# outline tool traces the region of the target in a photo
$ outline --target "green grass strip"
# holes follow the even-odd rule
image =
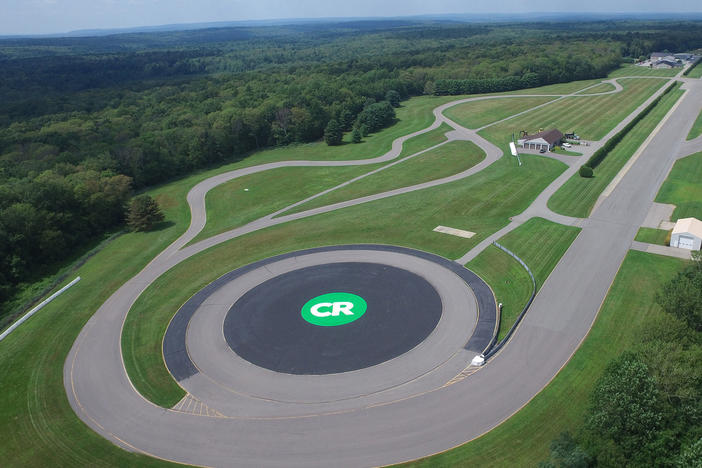
[[[476,129],[539,105],[549,102],[555,99],[554,97],[517,97],[513,98],[504,98],[480,100],[457,105],[449,108],[443,113],[449,118],[460,125],[467,128]]]
[[[206,196],[207,224],[192,242],[198,241],[245,224],[330,188],[381,166],[381,164],[374,165],[341,167],[289,167],[275,169],[238,178],[214,188]]]
[[[452,450],[408,464],[405,466],[428,467],[477,466],[482,467],[533,466],[548,458],[550,442],[565,430],[576,433],[581,429],[590,394],[596,381],[609,361],[638,342],[640,325],[663,314],[655,303],[653,294],[666,282],[673,278],[683,267],[685,261],[630,250],[624,261],[593,326],[585,341],[568,363],[546,388],[533,398],[525,407],[487,434]]]
[[[449,176],[466,170],[484,159],[485,153],[471,141],[454,140],[430,151],[402,162],[394,166],[376,173],[296,207],[284,214],[294,213],[387,191]]]
[[[681,69],[658,69],[630,64],[626,64],[621,67],[611,72],[608,76],[608,78],[613,78],[637,76],[674,77]]]
[[[678,160],[674,165],[671,171],[661,187],[655,201],[661,203],[674,204],[676,207],[672,216],[672,220],[676,220],[681,218],[694,217],[702,220],[702,184],[699,183],[702,178],[702,151]]]
[[[702,135],[702,111],[701,111],[694,123],[687,137],[687,140],[691,140],[698,137],[698,136]]]
[[[579,92],[576,94],[594,94],[613,91],[616,89],[614,85],[610,83],[601,83],[601,84],[585,90]]]
[[[548,201],[548,206],[551,210],[564,215],[578,217],[587,217],[602,192],[651,133],[684,92],[678,89],[667,94],[650,113],[633,127],[600,164],[592,178],[584,178],[577,174],[573,175]]]
[[[562,225],[540,218],[533,218],[498,240],[502,245],[516,254],[528,265],[535,277],[537,292],[544,283],[560,259],[580,232],[580,228]],[[498,302],[504,303],[498,337],[500,341],[509,330],[531,295],[532,285],[530,278],[522,266],[510,256],[495,246],[491,246],[466,265],[480,276],[491,286]]]
[[[665,245],[665,241],[669,231],[661,229],[649,228],[643,227],[638,230],[635,239],[636,241],[653,244]]]
[[[403,158],[432,147],[441,143],[447,140],[445,133],[449,132],[454,129],[447,124],[443,122],[439,127],[433,130],[414,137],[404,142],[402,151],[399,157]]]

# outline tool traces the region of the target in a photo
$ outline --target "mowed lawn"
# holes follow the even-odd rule
[[[548,207],[555,212],[569,216],[580,217],[587,217],[601,194],[646,139],[683,93],[679,88],[666,94],[656,107],[634,127],[594,170],[594,178],[583,178],[576,173],[548,200]]]
[[[692,70],[687,76],[689,78],[701,78],[702,76],[702,62],[698,62]]]
[[[122,339],[125,360],[130,377],[136,388],[156,403],[166,407],[175,404],[180,396],[179,389],[164,366],[161,349],[162,338],[169,320],[179,307],[198,290],[228,271],[263,258],[300,249],[339,244],[376,243],[399,245],[428,251],[450,258],[458,258],[484,238],[507,224],[508,218],[523,211],[540,192],[565,169],[566,165],[551,159],[530,155],[524,157],[521,169],[512,158],[503,158],[477,174],[466,179],[432,188],[367,203],[279,225],[237,238],[214,247],[183,262],[158,279],[138,299],[127,318]],[[478,233],[470,240],[432,231],[438,224],[472,231]],[[508,191],[502,188],[503,180],[511,180],[516,189]]]
[[[613,91],[616,89],[614,85],[610,83],[602,83],[598,85],[590,88],[589,88],[576,94],[594,94]]]
[[[701,135],[702,135],[702,112],[700,112],[693,125],[687,137],[687,140],[690,140],[696,138]]]
[[[275,169],[238,178],[218,186],[208,192],[206,196],[207,224],[192,242],[198,241],[245,224],[330,188],[381,166],[381,163],[364,166],[332,167],[289,167]]]
[[[580,228],[562,225],[540,218],[532,218],[499,240],[499,243],[516,254],[528,265],[535,277],[537,291],[539,290],[563,255],[580,232]],[[533,289],[531,280],[523,266],[502,250],[495,246],[491,246],[466,265],[466,266],[484,279],[492,288],[498,303],[503,303],[498,339],[502,339],[510,329],[528,301]]]
[[[516,98],[495,98],[479,100],[457,105],[449,108],[443,112],[444,115],[465,128],[476,129],[519,113],[555,99],[554,97],[524,97]]]
[[[399,157],[401,158],[409,156],[439,144],[447,140],[445,133],[449,132],[454,129],[447,124],[443,122],[438,128],[411,138],[407,140],[403,143],[403,147]]]
[[[664,230],[660,229],[641,227],[638,231],[635,237],[635,240],[641,242],[662,245],[664,245],[669,231]]]
[[[595,382],[599,378],[608,362],[639,341],[640,326],[646,322],[664,314],[656,304],[654,294],[684,266],[683,260],[630,251],[625,259],[605,300],[592,329],[585,340],[568,363],[544,390],[533,398],[525,407],[494,429],[481,437],[452,450],[405,465],[420,467],[444,467],[465,466],[488,467],[518,467],[535,466],[548,458],[550,442],[565,430],[577,434],[583,426],[583,420]]]
[[[602,80],[597,79],[591,80],[583,80],[564,83],[560,83],[533,88],[529,88],[508,92],[503,94],[516,95],[532,94],[553,95],[559,95],[575,93],[588,87],[595,85]]]
[[[694,217],[702,219],[702,175],[702,152],[685,157],[677,161],[661,187],[655,201],[661,203],[675,204],[676,207],[671,218],[674,221],[681,218]]]
[[[543,129],[557,128],[564,133],[574,131],[584,140],[598,140],[602,138],[666,82],[661,79],[621,79],[620,83],[624,88],[622,92],[598,96],[581,95],[563,99],[536,110],[483,129],[480,134],[497,145],[503,147],[511,140],[513,133],[518,133],[523,130],[531,134]]]
[[[311,200],[282,214],[290,214],[382,192],[388,191],[450,176],[465,171],[484,159],[485,153],[474,143],[466,141],[456,140],[387,168],[324,195]]]
[[[627,64],[611,72],[608,76],[608,78],[613,78],[635,76],[671,77],[677,75],[681,70],[680,68],[672,69],[658,69],[630,64]]]

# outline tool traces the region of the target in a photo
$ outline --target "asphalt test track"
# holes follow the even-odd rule
[[[552,214],[544,207],[548,197],[574,173],[586,158],[578,158],[521,214],[512,218],[511,230],[533,215],[581,225],[583,229],[542,287],[526,317],[508,345],[476,373],[461,379],[455,378],[471,359],[474,351],[456,347],[480,321],[466,312],[466,305],[476,298],[455,270],[467,271],[456,262],[450,267],[399,251],[380,252],[371,248],[341,248],[282,258],[267,266],[279,274],[311,266],[338,263],[377,263],[416,273],[432,285],[442,299],[443,313],[434,330],[418,345],[398,357],[373,366],[342,373],[310,376],[278,373],[238,358],[222,336],[222,325],[233,302],[217,300],[220,293],[243,294],[277,275],[255,267],[237,278],[238,287],[207,290],[200,304],[183,308],[170,324],[188,319],[167,354],[181,365],[185,373],[173,375],[194,397],[211,403],[216,412],[211,417],[160,408],[143,399],[132,386],[123,367],[120,346],[120,329],[129,308],[145,288],[171,267],[212,245],[264,227],[355,204],[457,180],[484,169],[501,156],[503,152],[472,132],[446,119],[440,112],[456,102],[436,108],[434,125],[394,142],[392,151],[378,159],[340,163],[304,161],[269,164],[218,175],[194,187],[188,196],[192,216],[189,230],[107,300],[81,332],[66,361],[64,379],[69,399],[78,416],[97,432],[123,448],[183,463],[218,466],[366,466],[400,462],[445,450],[483,434],[520,409],[553,378],[585,338],[623,258],[658,189],[674,160],[701,148],[682,143],[702,104],[702,81],[685,79],[686,93],[659,132],[617,186],[587,220],[574,220]],[[187,247],[205,223],[204,193],[228,179],[276,167],[367,164],[396,158],[405,139],[437,127],[444,121],[457,130],[449,136],[473,141],[488,153],[484,161],[465,172],[439,180],[275,219],[271,216]],[[663,88],[590,149],[594,151],[661,92]],[[209,367],[213,354],[226,358]],[[196,313],[201,306],[214,313]],[[436,274],[446,278],[438,284]]]

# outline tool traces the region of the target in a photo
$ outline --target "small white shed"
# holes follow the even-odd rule
[[[702,221],[695,218],[684,218],[678,220],[675,225],[671,235],[670,246],[691,250],[700,250],[702,245]]]

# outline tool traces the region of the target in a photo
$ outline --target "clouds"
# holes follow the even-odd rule
[[[697,0],[667,0],[664,4],[658,0],[590,0],[586,3],[576,0],[438,0],[428,2],[424,0],[298,0],[54,0],[1,0],[3,13],[0,17],[0,34],[35,34],[64,32],[79,29],[116,28],[166,24],[259,19],[292,18],[405,16],[427,14],[474,13],[511,13],[575,11],[588,12],[702,12],[702,3]]]

